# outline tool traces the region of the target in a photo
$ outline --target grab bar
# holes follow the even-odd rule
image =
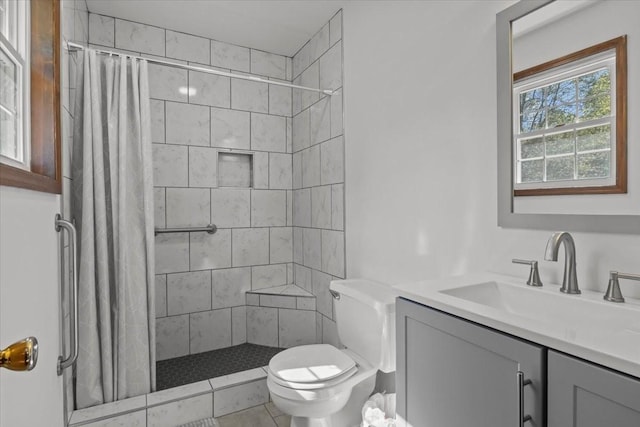
[[[63,370],[71,366],[76,362],[78,355],[78,283],[77,260],[77,236],[76,229],[73,223],[62,219],[61,215],[57,214],[55,218],[55,231],[60,232],[63,228],[69,233],[70,254],[72,261],[72,266],[73,274],[71,275],[72,283],[72,291],[70,304],[72,308],[72,321],[71,325],[72,329],[70,332],[71,340],[71,353],[68,357],[58,356],[57,373],[58,376],[62,375]],[[61,276],[64,277],[64,272]]]
[[[214,234],[217,230],[217,226],[214,224],[210,224],[205,227],[197,227],[175,228],[165,228],[163,229],[159,228],[155,228],[155,235],[169,233],[197,232],[206,232],[210,234]]]

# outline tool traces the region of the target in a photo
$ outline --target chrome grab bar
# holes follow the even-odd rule
[[[518,395],[519,409],[518,414],[519,418],[518,425],[520,427],[524,427],[524,424],[532,420],[532,416],[524,414],[524,387],[533,383],[530,379],[525,380],[523,371],[517,371]]]
[[[69,236],[70,254],[72,261],[72,269],[73,273],[71,276],[72,288],[70,305],[72,308],[72,319],[70,335],[71,341],[71,352],[68,357],[58,356],[57,372],[58,376],[62,375],[63,370],[71,366],[76,362],[78,355],[78,282],[77,259],[77,236],[76,229],[73,223],[62,219],[61,215],[57,214],[55,218],[55,231],[60,232],[63,228],[68,232]],[[64,272],[61,276],[64,277]]]
[[[217,226],[214,224],[210,224],[205,227],[196,227],[174,228],[155,228],[155,235],[169,233],[197,232],[206,232],[210,234],[214,234],[217,230]]]

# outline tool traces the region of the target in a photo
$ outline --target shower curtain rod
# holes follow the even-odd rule
[[[303,90],[321,93],[329,96],[333,95],[334,91],[327,89],[320,89],[269,80],[250,75],[244,75],[221,71],[206,67],[200,66],[183,64],[152,58],[148,58],[136,55],[124,54],[132,58],[143,59],[151,63],[179,68],[227,77],[269,84]],[[67,48],[69,51],[78,50],[83,50],[86,48],[84,45],[73,42],[67,42]],[[123,53],[108,50],[93,48],[98,53],[113,55],[124,55]]]

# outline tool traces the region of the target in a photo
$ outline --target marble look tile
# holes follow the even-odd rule
[[[289,263],[293,261],[293,232],[291,227],[284,227],[280,228],[270,228],[270,263]]]
[[[261,368],[255,368],[243,371],[242,371],[227,375],[216,377],[209,380],[210,385],[214,391],[245,383],[253,382],[259,380],[266,379],[267,373]]]
[[[235,109],[261,113],[268,113],[269,104],[268,99],[268,85],[265,83],[261,83],[237,79],[231,79],[231,108]]]
[[[221,188],[211,190],[211,214],[212,222],[216,224],[218,228],[246,227],[250,226],[250,189],[233,189]]]
[[[281,190],[251,190],[251,227],[278,226],[286,226],[286,192]]]
[[[300,75],[300,84],[307,87],[327,89],[332,89],[329,87],[325,87],[320,84],[319,74],[320,70],[319,65],[320,61],[315,61]],[[304,110],[319,100],[320,96],[319,92],[301,91],[300,99],[301,101],[301,108]]]
[[[156,319],[156,360],[164,360],[189,354],[189,315],[184,315],[167,317]]]
[[[166,30],[166,56],[168,57],[204,64],[210,64],[210,52],[209,39],[198,37],[192,35]]]
[[[84,11],[80,11],[76,9],[76,12],[74,22],[74,31],[75,41],[85,44],[88,42],[89,34],[89,18],[88,14]]]
[[[284,117],[265,114],[251,113],[251,149],[261,151],[282,152],[286,152],[286,118]]]
[[[209,393],[213,392],[210,383],[206,380],[189,384],[147,394],[146,397],[148,406],[153,406],[172,401]]]
[[[286,191],[287,199],[287,226],[293,226],[293,192],[292,190],[288,190]]]
[[[295,284],[305,290],[312,293],[313,290],[312,285],[312,270],[299,264],[295,264],[294,267],[295,280]]]
[[[231,230],[219,229],[216,233],[212,234],[204,232],[190,233],[190,270],[213,269],[231,267]]]
[[[292,189],[298,189],[302,188],[302,151],[292,154]]]
[[[152,138],[152,142],[157,143],[165,143],[165,105],[164,101],[152,99],[150,101],[151,136]]]
[[[311,63],[309,51],[310,47],[310,43],[308,42],[294,55],[292,63],[293,67],[293,72],[292,77],[295,78],[301,74]]]
[[[174,101],[187,102],[187,94],[185,88],[187,88],[187,70],[173,67],[154,64],[148,64],[149,84],[149,92],[150,98]]]
[[[337,184],[332,186],[331,187],[331,197],[332,201],[331,222],[331,228],[335,230],[344,230],[344,184]]]
[[[296,297],[296,309],[301,310],[305,310],[316,311],[316,298],[310,297]],[[315,328],[315,324],[314,322],[314,326]]]
[[[292,153],[293,151],[293,129],[292,131],[293,125],[293,119],[289,117],[287,117],[287,130],[286,128],[287,134],[287,153]]]
[[[279,115],[288,117],[292,117],[292,90],[291,88],[275,85],[271,85],[269,88],[269,114]]]
[[[327,229],[331,228],[331,212],[332,207],[331,202],[331,186],[311,187],[311,226],[317,228],[323,228]]]
[[[259,427],[279,427],[277,425],[264,407],[265,406],[256,406],[248,409],[224,416],[218,419],[221,427],[240,427],[244,426]],[[289,427],[290,423],[285,426]]]
[[[324,343],[323,340],[323,333],[322,329],[324,316],[318,312],[316,312],[316,339],[317,343]]]
[[[273,265],[257,266],[252,267],[251,289],[254,290],[278,286],[286,284],[286,264],[277,264]]]
[[[318,59],[323,53],[327,51],[330,45],[330,32],[329,23],[327,23],[311,38],[310,42],[309,51],[310,61],[312,62]]]
[[[316,335],[315,312],[302,310],[288,309],[279,309],[279,347],[286,348],[302,345],[312,344],[316,342]]]
[[[303,187],[309,187],[316,186],[321,184],[321,171],[320,146],[312,146],[302,152],[302,183]]]
[[[249,343],[274,347],[278,346],[278,327],[277,322],[278,312],[278,308],[247,306],[247,340]]]
[[[162,234],[155,236],[155,273],[158,274],[189,271],[189,238],[188,233],[176,233],[174,234]]]
[[[210,271],[197,271],[195,272],[179,273],[167,275],[167,295],[168,315],[171,316],[211,309],[211,275]]]
[[[263,152],[255,152],[253,156],[253,188],[258,189],[268,189],[269,185],[269,153]]]
[[[211,303],[213,309],[241,306],[245,305],[245,293],[251,289],[251,270],[248,266],[244,268],[235,268],[212,270],[212,299]]]
[[[213,416],[212,394],[208,393],[202,395],[153,407],[147,409],[147,427],[174,427],[178,425],[187,423]]]
[[[294,263],[299,264],[303,264],[303,229],[299,227],[293,227],[293,251]]]
[[[332,46],[338,41],[342,39],[342,11],[340,10],[332,17],[329,24],[330,26],[330,31],[329,35],[330,45]]]
[[[293,190],[293,225],[301,227],[311,227],[311,189]]]
[[[313,270],[311,274],[312,292],[316,297],[316,303],[317,311],[329,318],[333,318],[333,302],[332,297],[329,291],[329,287],[332,277],[328,274],[315,270]]]
[[[344,243],[344,232],[326,230],[322,230],[322,271],[344,279],[345,272],[344,267],[344,258],[345,254]]]
[[[270,189],[292,189],[292,154],[269,153],[269,183]]]
[[[155,312],[156,318],[164,317],[167,316],[167,275],[155,275]]]
[[[147,53],[161,56],[165,54],[165,29],[154,27],[120,19],[116,19],[115,24],[115,47],[128,50]]]
[[[343,106],[342,89],[340,89],[332,95],[330,100],[331,116],[331,137],[333,138],[344,134],[343,125]]]
[[[310,107],[310,138],[311,144],[314,144],[328,140],[330,138],[331,130],[331,125],[330,120],[331,116],[330,107],[330,98],[327,95]]]
[[[291,57],[287,57],[286,60],[286,80],[291,81],[293,78],[293,61]]]
[[[254,49],[251,49],[250,53],[251,59],[251,73],[279,79],[286,79],[286,57]]]
[[[217,147],[240,149],[250,149],[250,113],[248,112],[216,108],[211,108],[211,145]]]
[[[294,88],[292,91],[292,115],[294,116],[300,113],[303,109],[302,98],[304,91],[299,89]],[[301,76],[299,76],[293,80],[292,84],[297,86],[301,85]]]
[[[189,187],[217,187],[217,150],[212,148],[191,146],[188,151],[189,157]]]
[[[166,142],[169,143],[204,146],[210,146],[210,134],[209,108],[203,106],[170,102],[166,102]]]
[[[275,295],[260,295],[260,306],[265,307],[283,308],[296,309],[296,297],[291,296]]]
[[[189,71],[189,86],[192,90],[189,96],[189,103],[199,104],[217,107],[230,108],[230,91],[231,89],[230,78],[201,72]]]
[[[99,418],[143,408],[146,406],[146,396],[144,395],[129,398],[82,409],[73,411],[71,415],[70,424],[76,424]]]
[[[246,72],[250,72],[250,49],[217,41],[211,39],[211,65],[228,69]]]
[[[252,229],[232,229],[232,265],[235,267],[268,264],[269,260],[269,228],[254,228]]]
[[[210,223],[210,190],[197,188],[166,188],[166,217],[167,227],[200,227]]]
[[[337,328],[336,322],[322,315],[322,342],[328,344],[332,345],[337,348],[343,348],[339,338]]]
[[[165,188],[154,188],[154,226],[160,228],[165,228],[165,220],[166,216],[165,211]]]
[[[232,345],[239,345],[247,342],[246,329],[246,308],[243,304],[243,306],[235,307],[232,308]]]
[[[324,89],[337,89],[342,87],[342,42],[340,41],[330,48],[328,52],[320,58],[320,86]]]
[[[250,293],[246,293],[245,298],[246,296],[246,305],[259,306],[259,295],[257,294]]]
[[[147,427],[146,410],[140,410],[134,412],[128,413],[86,424],[82,424],[82,427]],[[74,425],[70,426],[74,427]]]
[[[308,267],[320,270],[321,266],[321,230],[305,228],[303,232],[303,241],[304,265]]]
[[[321,152],[320,179],[322,184],[331,184],[344,182],[344,151],[343,136],[335,138],[321,144]]]
[[[91,13],[89,16],[89,43],[111,47],[115,47],[115,20],[111,17]]]
[[[294,153],[304,149],[310,146],[310,117],[309,110],[307,109],[293,117],[293,126],[292,130],[293,142],[293,151]]]
[[[154,186],[186,187],[188,184],[188,154],[187,147],[183,146],[158,144],[153,144],[152,149],[154,180]]]
[[[253,155],[247,153],[219,151],[217,164],[218,174],[218,187],[247,188],[251,187],[252,183],[252,177]]]
[[[218,390],[214,392],[214,415],[218,417],[243,410],[252,407],[263,404],[269,401],[269,393],[265,379],[252,382],[243,384]],[[252,427],[256,427],[262,424],[251,424]]]
[[[228,347],[232,345],[231,325],[231,308],[222,309],[190,314],[190,353],[193,354]]]

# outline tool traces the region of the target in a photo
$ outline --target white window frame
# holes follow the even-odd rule
[[[616,161],[617,142],[616,133],[616,52],[614,48],[569,64],[546,71],[514,83],[513,90],[513,139],[512,144],[514,152],[513,161],[514,176],[513,181],[514,190],[562,188],[596,187],[616,185]],[[521,182],[521,142],[535,137],[548,136],[573,130],[574,132],[583,129],[599,126],[610,124],[610,148],[591,151],[610,151],[609,177],[597,178],[578,178],[574,175],[574,179],[546,181],[546,160],[545,163],[545,180],[541,182]],[[520,132],[520,103],[519,98],[522,93],[594,72],[604,68],[608,68],[610,79],[610,102],[611,114],[605,117],[581,122],[576,122],[548,129],[540,129],[529,132]],[[555,157],[562,157],[567,155],[553,155],[548,157],[545,152],[543,157],[529,158],[525,161],[544,160]],[[571,155],[577,160],[577,144],[575,144],[574,151]],[[577,170],[577,163],[574,163],[574,172]],[[592,150],[579,153],[586,154]]]
[[[15,167],[26,170],[30,170],[30,73],[30,0],[21,1],[1,0],[3,12],[2,16],[3,20],[1,28],[6,32],[0,31],[0,49],[13,61],[17,69],[17,82],[16,114],[18,118],[18,125],[16,131],[18,150],[21,154],[20,159],[11,158],[0,154],[0,162]]]

